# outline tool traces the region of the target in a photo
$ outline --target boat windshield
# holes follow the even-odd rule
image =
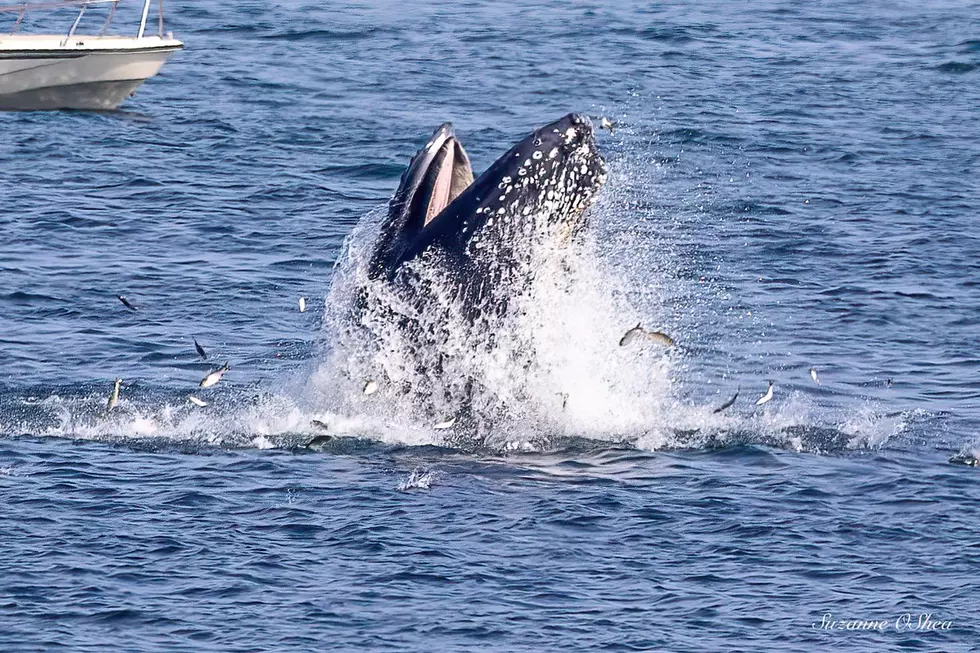
[[[139,27],[136,35],[138,39],[144,37],[153,0],[142,0],[142,2],[125,2],[121,0],[38,0],[40,1],[0,5],[0,35],[5,31],[12,36],[28,28],[32,31],[60,32],[66,35],[65,40],[73,37],[84,19],[96,18],[102,24],[96,33],[100,37],[108,34],[112,25],[122,16],[126,24],[133,24],[139,11]],[[164,0],[157,0],[157,36],[164,38]],[[66,30],[63,21],[68,13],[63,10],[71,10],[74,15],[74,20]],[[2,26],[8,16],[12,18],[9,28],[5,30]],[[61,29],[55,29],[54,19],[62,25]],[[132,12],[132,21],[127,20],[127,12]]]

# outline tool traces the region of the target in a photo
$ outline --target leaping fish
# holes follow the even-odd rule
[[[758,406],[764,404],[769,401],[773,398],[773,393],[774,383],[771,379],[768,382],[768,388],[765,394],[760,397],[757,401],[755,405]]]
[[[739,396],[740,388],[738,388],[734,394],[730,398],[712,412],[715,413],[719,413],[725,410],[733,405],[738,397]]]
[[[124,296],[118,294],[118,298],[126,308],[133,312],[137,312],[139,310],[135,306],[128,301]]]
[[[815,383],[820,386],[820,381],[819,381],[817,373],[816,368],[812,367],[809,370],[809,372],[810,376],[814,383]]]
[[[456,417],[455,416],[447,420],[437,424],[433,428],[436,430],[444,430],[452,428],[456,421]]]
[[[193,395],[189,394],[187,397],[190,402],[195,405],[199,407],[204,407],[208,406],[208,403]]]
[[[107,413],[114,409],[118,402],[121,383],[122,383],[122,378],[117,378],[114,383],[114,386],[107,403],[106,411]]]
[[[676,343],[670,336],[660,331],[648,331],[642,328],[640,323],[626,332],[619,341],[619,346],[625,346],[641,338],[643,338],[667,347],[673,347]]]
[[[563,411],[566,409],[569,396],[569,394],[567,393],[555,393],[562,398],[562,406],[561,406]]]
[[[202,359],[207,359],[207,355],[204,349],[198,342],[195,337],[194,340],[195,350]]]
[[[227,361],[222,367],[208,374],[200,383],[200,388],[205,388],[210,387],[218,383],[226,372],[229,371],[230,367]]]

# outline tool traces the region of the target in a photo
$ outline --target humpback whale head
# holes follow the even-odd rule
[[[444,256],[467,287],[497,283],[501,272],[522,264],[521,256],[533,251],[533,240],[544,236],[566,240],[585,225],[584,213],[605,178],[606,166],[598,151],[590,119],[580,114],[570,114],[538,129],[519,142],[473,181],[468,158],[449,125],[442,125],[413,159],[389,207],[389,212],[376,245],[371,267],[372,276],[394,279],[400,266],[435,250]]]

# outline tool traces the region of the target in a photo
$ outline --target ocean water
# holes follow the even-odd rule
[[[970,651],[980,639],[976,612],[980,469],[949,462],[980,457],[980,127],[980,7],[975,3],[490,3],[222,3],[166,3],[168,25],[187,46],[117,112],[0,113],[0,650],[252,651],[367,650]],[[490,435],[477,441],[434,426],[456,410],[450,400],[422,410],[374,372],[399,368],[396,350],[351,374],[351,343],[337,339],[336,323],[350,313],[345,288],[409,159],[440,122],[452,121],[478,172],[535,128],[572,110],[617,122],[597,136],[610,170],[564,285],[543,289],[510,333],[533,340],[533,357],[522,367],[489,356],[473,360],[509,408],[485,416]],[[676,348],[617,343],[636,323],[671,334]],[[231,368],[218,385],[201,390],[198,381],[227,360]],[[115,378],[123,379],[118,407],[104,411]],[[320,446],[304,447],[324,429],[338,437]],[[445,390],[461,379],[413,379]],[[381,389],[365,396],[362,385],[377,377]],[[754,405],[772,380],[773,400]],[[712,412],[738,390],[733,407]]]

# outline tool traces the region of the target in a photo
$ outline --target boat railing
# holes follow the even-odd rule
[[[17,17],[9,34],[17,33],[25,17],[29,11],[74,7],[78,7],[78,13],[62,44],[66,44],[72,38],[87,8],[100,5],[109,7],[108,14],[98,36],[104,36],[107,32],[115,15],[117,6],[121,0],[49,0],[37,2],[25,2],[20,4],[0,6],[0,14],[17,12]],[[137,37],[143,39],[151,5],[153,0],[144,0]],[[159,38],[164,38],[164,0],[157,0],[158,10],[158,34]]]

